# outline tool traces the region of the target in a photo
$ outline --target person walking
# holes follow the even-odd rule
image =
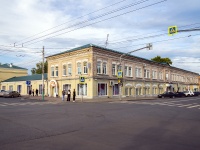
[[[65,89],[63,89],[62,94],[62,101],[64,101],[65,95],[66,94]]]
[[[67,101],[70,101],[71,93],[70,89],[69,91],[68,89],[67,97]]]
[[[36,96],[38,96],[38,89],[36,89]]]
[[[75,102],[76,92],[74,88],[73,93],[73,102]]]
[[[34,95],[34,88],[32,91],[33,97]]]

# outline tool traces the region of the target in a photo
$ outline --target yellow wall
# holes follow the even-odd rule
[[[28,75],[27,70],[20,69],[6,68],[0,68],[0,81],[1,81],[14,77],[24,76]]]

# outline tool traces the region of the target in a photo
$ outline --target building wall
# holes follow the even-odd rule
[[[78,91],[77,84],[79,84],[79,76],[84,76],[86,79],[85,83],[87,84],[87,94],[85,97],[89,98],[106,97],[117,97],[120,95],[115,93],[120,90],[120,88],[116,86],[118,85],[117,69],[117,65],[119,65],[119,59],[122,54],[117,52],[111,51],[96,47],[89,47],[91,48],[86,48],[57,55],[48,57],[47,59],[48,63],[48,76],[49,82],[50,96],[60,96],[63,89],[63,85],[67,84],[71,84],[70,90],[75,89]],[[137,57],[129,56],[123,56],[121,63],[123,74],[123,85],[121,89],[122,95],[123,96],[153,96],[163,92],[167,90],[174,91],[183,91],[187,89],[193,90],[197,86],[198,88],[198,79],[199,75],[195,73],[184,70],[166,65],[157,63]],[[72,69],[71,74],[63,75],[63,65],[72,64]],[[58,67],[58,76],[51,76],[51,68],[54,67],[54,71],[56,66]],[[83,65],[84,61],[88,63],[88,73],[84,74],[83,71]],[[77,62],[82,64],[81,74],[78,74],[78,69]],[[131,69],[130,71],[130,75],[125,75],[125,66]],[[114,76],[112,73],[112,67],[114,63],[116,66]],[[139,68],[141,76],[136,76],[136,68]],[[105,64],[106,68],[106,74],[103,70]],[[162,78],[158,78],[160,77],[160,72],[162,72]],[[99,63],[101,67],[97,67]],[[144,76],[145,72],[147,77]],[[110,83],[114,83],[111,86]],[[101,68],[100,70],[97,68]]]
[[[24,76],[28,75],[27,70],[18,69],[8,68],[0,68],[0,81],[2,81],[13,77]]]
[[[24,95],[28,95],[29,88],[26,84],[26,81],[20,81],[16,82],[2,82],[1,84],[1,88],[5,90],[9,90],[11,89],[8,87],[12,86],[12,90],[15,91],[17,91],[21,93],[19,94]],[[39,91],[39,85],[42,85],[42,80],[34,80],[32,81],[31,82],[30,89],[33,90],[34,88],[34,92],[37,88]],[[45,91],[44,93],[47,97],[48,89],[48,82],[44,82]],[[21,85],[21,92],[19,90],[18,87],[18,85]],[[41,95],[40,93],[39,95]],[[4,88],[5,86],[5,89]]]

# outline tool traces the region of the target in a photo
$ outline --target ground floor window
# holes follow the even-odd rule
[[[128,96],[128,88],[125,88],[125,95]]]
[[[150,88],[149,87],[145,87],[144,90],[144,95],[149,95],[150,93]]]
[[[63,87],[63,91],[65,88],[65,91],[71,90],[71,84],[64,84]]]
[[[164,93],[163,88],[159,88],[159,94],[160,94]]]
[[[13,86],[11,84],[9,87],[9,91],[13,91]]]
[[[85,95],[83,96],[87,95],[87,84],[77,84],[77,95],[80,95],[78,96],[83,95]],[[65,88],[65,90],[66,90],[66,89]]]
[[[105,83],[98,83],[98,96],[107,95],[107,84]]]
[[[2,90],[5,90],[6,92],[6,86],[2,86]]]
[[[140,87],[138,88],[136,88],[136,95],[142,95],[142,88]]]
[[[152,92],[154,95],[157,94],[157,88],[155,87],[153,87]]]
[[[27,94],[29,94],[30,89],[31,91],[31,86],[27,86]]]
[[[113,95],[119,95],[119,85],[118,84],[114,84],[113,89]]]
[[[132,88],[129,88],[129,94],[131,97],[132,93]]]
[[[17,90],[20,94],[21,93],[22,85],[17,85]]]

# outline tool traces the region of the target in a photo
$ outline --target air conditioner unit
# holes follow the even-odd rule
[[[114,81],[110,81],[110,86],[113,86],[114,85]]]

